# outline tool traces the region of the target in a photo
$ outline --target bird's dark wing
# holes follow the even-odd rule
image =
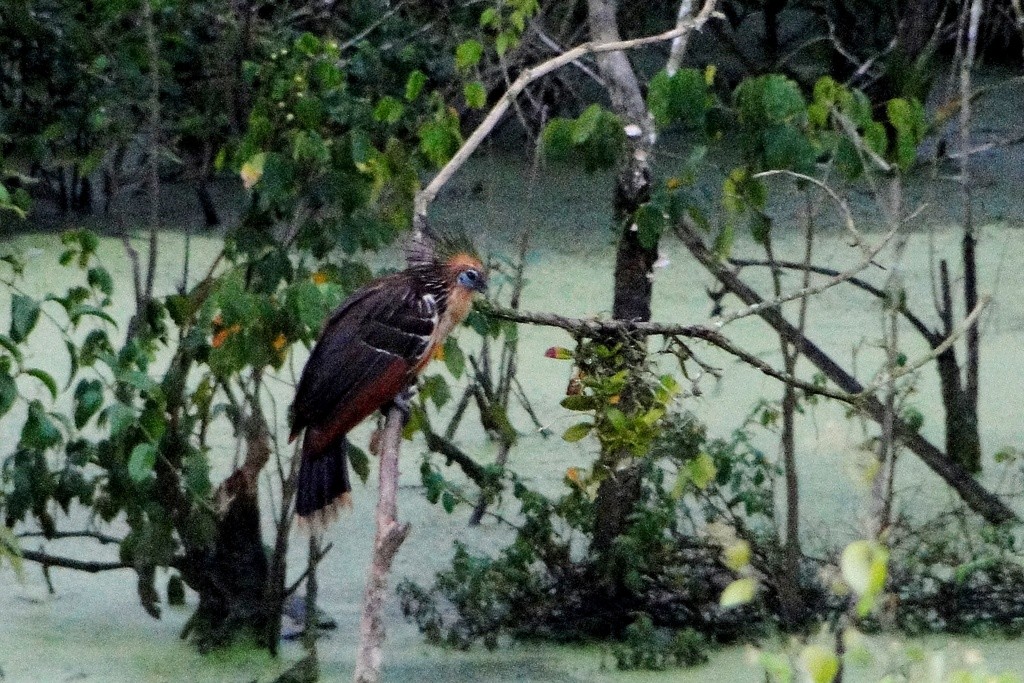
[[[329,317],[304,369],[292,408],[292,436],[308,426],[333,435],[345,432],[400,392],[409,381],[412,369],[428,350],[429,341],[438,320],[437,304],[431,296],[422,292],[415,279],[400,273],[374,282],[353,294]]]

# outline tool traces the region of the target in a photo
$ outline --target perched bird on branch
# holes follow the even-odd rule
[[[291,411],[291,441],[304,431],[296,498],[296,513],[315,529],[322,529],[336,517],[339,507],[349,504],[350,483],[347,459],[347,433],[373,412],[396,405],[408,413],[408,391],[451,331],[464,320],[470,310],[473,294],[487,289],[483,266],[468,239],[460,235],[416,239],[408,251],[408,268],[398,273],[377,279],[352,294],[328,318],[303,371]]]

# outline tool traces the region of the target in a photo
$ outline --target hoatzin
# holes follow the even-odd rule
[[[296,497],[296,511],[313,529],[322,529],[336,517],[339,508],[349,503],[350,483],[347,460],[347,433],[373,412],[396,403],[408,413],[407,398],[403,407],[402,399],[448,335],[468,315],[474,293],[486,290],[486,279],[481,261],[465,237],[449,236],[415,241],[408,254],[408,267],[402,271],[373,281],[348,297],[327,320],[301,375],[291,413],[291,440],[304,430]]]

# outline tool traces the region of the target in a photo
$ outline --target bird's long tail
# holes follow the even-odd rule
[[[327,447],[313,454],[310,444],[311,440],[308,433],[304,438],[302,458],[299,471],[296,493],[296,511],[302,523],[306,524],[312,532],[321,532],[336,519],[341,508],[351,506],[350,494],[351,487],[348,469],[347,456],[348,441],[342,434]]]

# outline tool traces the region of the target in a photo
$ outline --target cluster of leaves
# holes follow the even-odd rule
[[[923,524],[897,526],[891,542],[893,561],[892,590],[898,598],[893,616],[900,628],[912,633],[944,632],[948,631],[982,636],[997,633],[1018,636],[1024,628],[1024,602],[1020,601],[1024,571],[1019,563],[1019,542],[1010,530],[981,523],[960,511],[942,514]]]
[[[912,98],[895,98],[886,103],[882,120],[876,119],[876,110],[864,92],[844,85],[827,76],[818,79],[809,98],[795,81],[777,73],[741,80],[727,100],[716,93],[714,67],[705,70],[681,69],[671,76],[661,71],[651,81],[646,102],[660,128],[680,127],[690,132],[698,144],[676,172],[657,185],[649,201],[639,207],[634,217],[641,243],[649,247],[655,245],[666,228],[687,217],[709,232],[713,229],[702,198],[693,191],[695,180],[702,171],[709,144],[737,145],[744,162],[725,175],[721,196],[725,219],[715,233],[714,250],[724,257],[731,251],[739,219],[747,219],[752,236],[761,243],[768,239],[772,225],[767,212],[768,188],[760,172],[778,170],[815,177],[820,164],[833,162],[847,180],[854,180],[869,170],[908,171],[915,162],[917,149],[930,129],[922,103]],[[578,119],[553,119],[544,131],[545,150],[551,160],[579,161],[587,172],[613,167],[626,140],[619,119],[596,104],[591,106]]]
[[[658,630],[649,616],[642,613],[635,622],[626,628],[623,641],[613,647],[612,652],[619,670],[664,670],[671,667],[687,667],[696,666],[707,662],[711,645],[702,634],[691,628],[687,628],[675,631]]]
[[[567,490],[551,498],[530,488],[510,470],[502,474],[519,509],[513,542],[493,557],[476,553],[458,543],[452,567],[439,573],[430,588],[406,580],[398,587],[403,609],[432,642],[465,649],[477,641],[494,648],[503,635],[573,641],[607,635],[623,636],[651,625],[659,637],[637,650],[644,635],[628,639],[617,657],[625,668],[650,668],[701,662],[707,644],[695,641],[686,628],[694,628],[715,639],[730,640],[758,625],[755,608],[728,609],[719,605],[720,592],[732,579],[732,569],[719,544],[704,542],[696,531],[708,522],[692,518],[701,498],[713,498],[721,480],[720,500],[730,499],[730,515],[744,517],[744,503],[726,489],[757,479],[763,495],[747,499],[750,511],[771,498],[769,478],[732,446],[741,442],[711,441],[693,416],[665,413],[678,389],[673,381],[646,373],[627,378],[622,367],[625,345],[587,343],[574,352],[556,348],[548,355],[575,358],[580,369],[578,392],[565,398],[567,409],[594,414],[591,420],[567,429],[565,439],[578,440],[594,433],[603,451],[630,451],[642,468],[642,499],[610,551],[599,553],[590,547],[597,521],[596,494],[602,480],[611,474],[599,458],[592,468],[569,467],[564,480]],[[620,582],[626,593],[605,593]],[[668,425],[672,428],[670,440],[662,438]]]
[[[174,386],[154,378],[151,366],[158,348],[166,342],[168,332],[162,306],[154,305],[147,312],[146,331],[118,348],[114,339],[117,326],[111,314],[114,294],[113,280],[98,256],[99,240],[91,233],[81,230],[65,234],[61,264],[78,270],[83,280],[60,295],[52,293],[39,300],[21,290],[20,283],[26,264],[13,255],[4,258],[13,272],[6,284],[12,289],[10,333],[0,336],[4,352],[0,358],[3,413],[19,406],[23,421],[17,448],[4,460],[2,479],[4,486],[3,510],[8,527],[24,521],[30,515],[47,536],[58,531],[51,501],[67,513],[74,503],[92,509],[105,523],[123,514],[131,530],[121,543],[121,559],[145,576],[145,592],[152,596],[152,568],[175,564],[180,541],[174,540],[175,521],[163,503],[170,494],[156,483],[157,457],[171,448],[181,468],[181,479],[174,479],[174,490],[188,502],[178,512],[181,524],[198,540],[210,531],[209,512],[204,500],[210,489],[205,453],[188,443],[178,442],[168,427],[168,402],[174,397]],[[24,349],[41,340],[40,321],[45,320],[66,350],[69,371],[63,386],[46,370],[28,366]],[[49,396],[41,399],[32,382],[41,383]],[[146,600],[147,609],[157,611],[153,600]],[[63,393],[70,401],[70,409],[64,408]]]
[[[620,157],[625,140],[622,121],[614,114],[600,105],[594,104],[588,107],[577,119],[556,118],[551,120],[544,130],[543,141],[545,152],[548,158],[553,161],[578,163],[588,172],[592,172],[613,167]]]

